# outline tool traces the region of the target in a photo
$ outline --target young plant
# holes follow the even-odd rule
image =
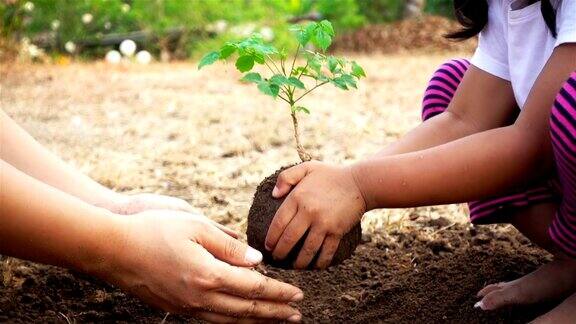
[[[325,54],[335,35],[331,22],[324,20],[317,22],[312,22],[305,25],[297,25],[290,27],[299,43],[293,56],[289,57],[284,49],[279,50],[269,44],[265,43],[259,34],[254,34],[248,38],[235,42],[227,42],[217,51],[213,51],[207,54],[200,60],[198,68],[212,64],[218,60],[225,60],[236,55],[235,67],[244,74],[241,80],[247,82],[255,83],[260,92],[275,98],[279,98],[289,104],[293,125],[297,151],[302,162],[311,160],[311,156],[301,145],[298,123],[298,113],[303,112],[309,114],[310,110],[299,103],[304,97],[320,87],[329,84],[344,90],[357,87],[357,81],[362,77],[366,76],[363,68],[354,61]],[[257,63],[269,69],[269,74],[265,75],[251,71]],[[304,57],[304,65],[297,65],[297,57]],[[316,47],[319,51],[309,50]]]

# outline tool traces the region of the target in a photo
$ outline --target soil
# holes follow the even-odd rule
[[[265,241],[269,227],[278,209],[286,197],[278,199],[272,197],[272,192],[279,173],[289,167],[283,167],[263,180],[256,189],[252,205],[249,212],[248,217],[247,236],[249,245],[259,250],[263,253],[265,263],[278,267],[290,269],[296,260],[297,256],[305,241],[307,234],[302,237],[289,253],[285,259],[281,260],[274,260],[271,252],[265,248]],[[338,265],[350,257],[360,242],[362,234],[361,224],[357,224],[351,231],[344,235],[330,265]],[[310,264],[311,269],[314,266],[317,255]]]
[[[514,230],[494,226],[472,227],[462,224],[454,224],[449,228],[436,226],[436,220],[419,220],[401,231],[394,231],[388,234],[364,236],[364,243],[359,246],[353,257],[325,271],[301,271],[280,269],[269,266],[260,266],[258,270],[269,276],[297,285],[305,291],[306,299],[298,305],[306,323],[507,323],[524,323],[551,308],[552,304],[527,307],[513,307],[494,312],[484,312],[473,308],[476,292],[487,283],[513,279],[532,271],[549,257],[533,246]],[[137,300],[104,283],[84,275],[59,268],[12,259],[3,262],[1,268],[5,278],[0,284],[0,322],[28,323],[33,322],[123,322],[160,323],[166,314],[148,307]],[[183,316],[168,315],[166,323],[195,322]]]
[[[443,17],[426,15],[417,18],[398,21],[393,23],[368,25],[348,33],[337,36],[331,48],[335,51],[353,52],[374,53],[396,53],[406,51],[420,51],[429,53],[448,50],[453,51],[473,51],[477,44],[477,40],[473,39],[461,42],[446,39],[444,35],[458,30],[462,28],[460,24],[454,20]]]

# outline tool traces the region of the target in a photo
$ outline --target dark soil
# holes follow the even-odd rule
[[[379,53],[396,53],[410,51],[423,51],[427,52],[450,51],[459,51],[470,52],[474,50],[477,44],[476,38],[461,42],[452,41],[445,38],[446,34],[462,29],[459,23],[454,20],[443,17],[435,16],[423,16],[419,18],[408,19],[386,24],[371,24],[348,33],[337,36],[331,49],[335,51],[344,52]]]
[[[470,227],[466,225],[457,224],[450,227],[439,225],[445,222],[419,220],[398,231],[382,235],[364,235],[364,244],[359,246],[353,257],[325,271],[295,271],[263,266],[258,269],[270,276],[295,284],[305,291],[306,299],[298,305],[304,315],[304,321],[310,323],[371,323],[375,322],[398,323],[524,323],[549,309],[554,305],[540,305],[529,307],[516,307],[494,312],[484,312],[473,308],[476,292],[487,283],[514,279],[533,270],[548,258],[546,254],[534,247],[515,231],[497,226]],[[0,283],[0,322],[35,323],[72,321],[81,322],[123,322],[160,323],[166,314],[150,308],[109,285],[76,273],[54,267],[10,259],[1,261],[0,273],[4,275]],[[189,318],[169,315],[166,322],[189,322]]]
[[[307,235],[303,236],[290,252],[286,258],[282,260],[274,260],[270,251],[267,251],[265,247],[265,241],[269,227],[274,217],[276,212],[281,205],[285,198],[277,199],[272,197],[272,191],[276,183],[277,178],[281,171],[289,167],[283,167],[263,180],[258,186],[254,196],[253,203],[250,209],[248,217],[247,236],[249,245],[259,250],[263,253],[265,263],[278,267],[287,269],[291,269],[305,241]],[[340,264],[351,256],[361,240],[362,232],[360,224],[359,224],[343,237],[337,250],[331,262],[331,266]],[[310,268],[315,264],[316,258],[310,263]]]

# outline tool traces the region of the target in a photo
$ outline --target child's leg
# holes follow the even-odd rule
[[[576,111],[576,71],[565,84],[557,97],[552,111],[551,122],[551,130],[552,142],[558,173],[562,188],[563,196],[559,206],[553,203],[533,207],[531,212],[513,215],[512,219],[516,226],[531,239],[535,239],[540,244],[554,254],[555,259],[532,273],[514,281],[487,286],[478,294],[483,297],[481,305],[484,309],[493,309],[512,304],[523,304],[562,298],[574,293],[576,289]],[[576,308],[572,308],[576,302],[576,298],[573,294],[568,300],[541,318],[555,318],[559,320],[570,315],[572,320],[576,320]]]

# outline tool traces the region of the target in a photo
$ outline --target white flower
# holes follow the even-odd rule
[[[123,13],[128,13],[126,12],[130,11],[131,8],[129,4],[123,4],[121,7],[121,9]]]
[[[41,51],[36,45],[32,44],[30,45],[29,45],[27,49],[28,49],[28,53],[30,57],[35,58],[41,55],[42,53]]]
[[[149,64],[152,60],[152,56],[151,55],[148,51],[142,50],[144,51],[139,51],[136,55],[136,61],[141,64],[145,65]]]
[[[272,29],[272,28],[265,26],[260,29],[260,33],[262,36],[263,40],[268,41],[268,42],[273,40],[275,36],[274,32]]]
[[[88,24],[92,22],[93,20],[93,15],[89,13],[84,13],[86,14],[83,14],[81,19],[84,24]]]
[[[30,12],[34,10],[35,6],[33,2],[27,1],[29,2],[26,2],[23,6],[24,10],[28,12]]]
[[[106,62],[112,64],[116,64],[120,63],[121,59],[121,54],[117,51],[115,50],[111,50],[107,52],[105,58]]]
[[[137,45],[136,47],[136,43],[133,40],[127,39],[123,41],[122,41],[119,48],[121,53],[126,56],[130,57],[133,56],[136,51]]]
[[[60,21],[58,20],[53,20],[51,23],[51,29],[54,30],[58,30],[60,26]]]
[[[70,53],[74,53],[76,51],[76,47],[77,48],[75,43],[71,41],[69,41],[65,43],[65,50]]]
[[[108,21],[104,23],[104,27],[107,31],[108,30],[112,27],[112,24]]]
[[[255,30],[256,28],[255,24],[251,23],[247,23],[249,24],[246,24],[235,26],[230,29],[231,33],[237,36],[243,37],[247,37],[251,35]]]
[[[219,20],[215,22],[215,31],[218,33],[222,33],[226,31],[228,25],[227,21],[223,20]]]

